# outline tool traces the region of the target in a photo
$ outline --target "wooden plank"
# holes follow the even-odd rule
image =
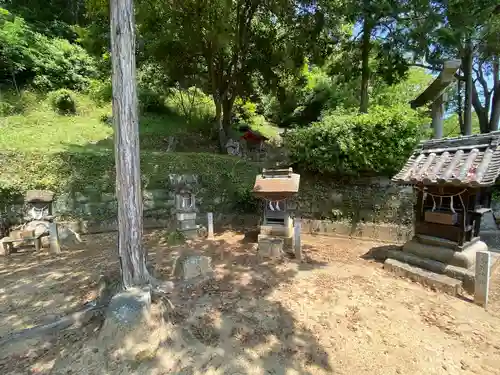
[[[434,237],[443,238],[458,243],[460,238],[460,234],[462,231],[460,227],[453,226],[434,223],[421,222],[417,224],[415,229],[417,234],[421,234]]]

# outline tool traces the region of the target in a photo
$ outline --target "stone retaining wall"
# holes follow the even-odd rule
[[[391,183],[388,179],[376,178],[332,180],[326,181],[302,177],[299,194],[288,203],[293,216],[303,218],[303,231],[309,233],[323,233],[327,235],[341,235],[383,240],[394,242],[402,242],[410,236],[413,219],[412,207],[414,198],[411,188],[402,188]],[[102,193],[90,187],[85,191],[55,195],[54,212],[61,221],[71,221],[74,230],[83,233],[103,232],[116,230],[117,203],[114,194]],[[171,189],[144,190],[143,195],[145,227],[149,228],[173,226],[175,219],[175,192]],[[234,203],[230,196],[211,196],[205,192],[204,196],[197,195],[196,200],[199,212],[198,219],[202,225],[206,219],[203,213],[214,211],[216,221],[228,215],[238,218],[241,214],[233,211]],[[22,209],[22,203],[11,207],[12,215],[18,217]],[[256,211],[248,212],[247,208],[246,215],[258,218],[260,214]]]

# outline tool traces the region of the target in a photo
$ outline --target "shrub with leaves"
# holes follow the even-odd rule
[[[4,9],[0,7],[0,80],[18,86],[29,84],[40,90],[49,91],[64,87],[76,90],[81,90],[87,87],[91,78],[97,75],[96,62],[83,48],[64,39],[56,38],[50,38],[32,29],[30,25],[22,18],[13,15]]]
[[[138,93],[139,105],[141,113],[165,113],[167,110],[164,97],[160,94],[152,90],[148,89],[139,88]]]
[[[67,115],[76,113],[76,100],[74,94],[70,90],[64,89],[59,89],[59,90],[49,93],[48,98],[53,109],[57,112],[61,114],[65,114]]]
[[[100,106],[108,104],[112,101],[112,86],[111,81],[112,80],[108,79],[103,81],[101,80],[91,80],[88,88],[86,91],[90,98]]]
[[[171,111],[184,118],[191,128],[208,129],[215,115],[215,107],[212,99],[205,94],[199,89],[195,87],[191,87],[187,89],[171,89],[168,97],[167,98],[167,105]]]
[[[4,116],[8,116],[12,115],[21,114],[25,112],[38,106],[40,102],[40,97],[34,93],[26,90],[19,92],[12,90],[7,91],[0,92],[0,115]]]
[[[326,113],[320,121],[307,128],[302,128],[289,132],[286,137],[286,142],[293,162],[311,171],[329,174],[359,174],[372,173],[390,175],[403,165],[415,146],[425,135],[425,126],[430,121],[421,114],[405,106],[388,107],[374,106],[367,114],[335,112]]]

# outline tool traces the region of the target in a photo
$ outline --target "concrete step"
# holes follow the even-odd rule
[[[441,291],[454,296],[458,294],[462,288],[462,282],[458,280],[445,275],[436,273],[405,263],[399,261],[388,257],[384,263],[384,268],[397,276],[408,278],[413,281],[429,287],[435,290]]]

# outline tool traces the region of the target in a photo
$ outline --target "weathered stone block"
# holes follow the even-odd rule
[[[176,216],[177,220],[181,221],[188,220],[195,220],[196,218],[196,213],[192,212],[194,213],[177,213]]]
[[[384,268],[398,276],[408,278],[413,281],[418,282],[432,288],[454,296],[458,294],[463,283],[460,281],[441,274],[437,274],[399,261],[394,259],[389,258],[384,263]]]
[[[198,227],[194,228],[182,229],[178,229],[186,239],[195,239],[199,237],[200,237],[200,232]]]
[[[283,257],[284,240],[281,238],[262,235],[258,235],[258,253],[259,257],[264,258],[269,258],[273,259]]]
[[[194,220],[181,220],[183,221],[179,221],[179,229],[183,230],[190,229],[195,229],[197,228],[196,221]]]
[[[126,291],[123,291],[113,297],[110,302],[107,309],[108,311],[107,317],[111,318],[120,325],[129,325],[141,320],[144,314],[149,308],[151,304],[151,296],[149,288],[142,289],[136,288],[132,288]]]
[[[187,280],[202,276],[212,275],[213,271],[211,263],[212,259],[208,256],[194,255],[189,256],[181,256],[176,259],[174,267],[174,276]]]

